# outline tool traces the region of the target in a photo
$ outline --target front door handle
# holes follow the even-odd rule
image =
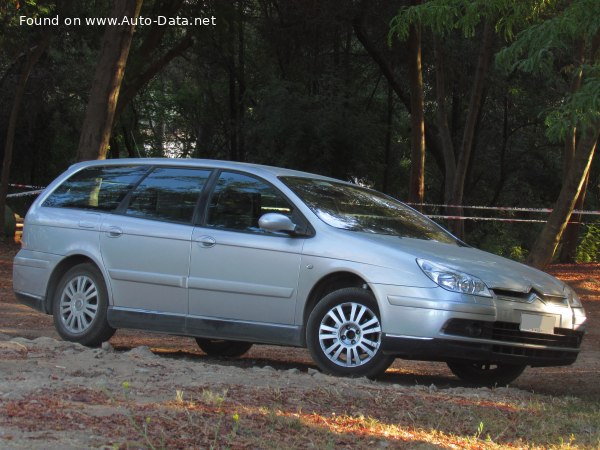
[[[196,239],[197,244],[198,243],[205,248],[208,248],[213,247],[216,243],[216,239],[210,236],[202,236]]]

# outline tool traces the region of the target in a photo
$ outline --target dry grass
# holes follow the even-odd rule
[[[190,392],[174,391],[172,397],[162,402],[144,402],[146,387],[135,388],[126,384],[117,392],[88,389],[54,392],[17,401],[0,402],[0,421],[30,431],[71,430],[83,427],[93,435],[109,437],[97,439],[97,445],[112,448],[255,448],[267,449],[294,448],[440,448],[485,449],[523,448],[590,449],[600,447],[600,405],[575,398],[559,398],[526,393],[511,389],[488,390],[458,389],[439,391],[422,388],[364,386],[357,392],[339,392],[336,388],[319,389],[309,392],[295,388],[261,389],[236,386],[200,387]],[[92,402],[97,409],[81,406]]]

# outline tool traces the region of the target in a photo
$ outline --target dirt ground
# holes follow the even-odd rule
[[[146,440],[146,424],[137,422],[125,413],[115,427],[129,428],[132,436],[124,436],[106,424],[114,422],[115,410],[124,408],[119,397],[139,396],[138,405],[178,398],[182,402],[183,392],[204,396],[206,392],[238,392],[241,397],[244,389],[255,389],[275,395],[281,389],[292,390],[300,397],[308,395],[316,389],[348,390],[352,392],[391,388],[435,390],[457,392],[473,391],[480,395],[482,391],[465,389],[443,364],[397,360],[380,381],[346,380],[325,376],[317,371],[306,350],[271,346],[254,346],[248,354],[237,360],[211,359],[197,348],[193,339],[121,330],[102,349],[88,349],[78,345],[61,341],[54,330],[51,318],[16,302],[12,290],[12,259],[17,250],[15,245],[0,245],[0,448],[160,448]],[[582,298],[588,315],[587,332],[578,361],[573,366],[553,368],[530,368],[510,386],[510,395],[517,396],[532,393],[600,401],[600,264],[552,266],[549,271],[575,288]],[[198,444],[198,448],[228,446],[220,438]],[[173,447],[189,448],[184,439],[181,445],[171,442]],[[90,417],[100,420],[105,425],[100,429]],[[61,425],[40,425],[48,421],[60,421]]]

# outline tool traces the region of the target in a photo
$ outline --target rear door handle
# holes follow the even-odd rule
[[[78,227],[91,230],[99,230],[101,215],[97,213],[85,213],[78,223]]]
[[[120,237],[123,233],[122,229],[118,228],[120,227],[111,226],[110,228],[109,226],[107,233],[109,237],[114,237],[112,238]]]
[[[81,220],[78,224],[79,227],[88,229],[92,229],[96,228],[96,223],[91,221]]]
[[[213,247],[216,243],[216,239],[210,236],[201,236],[195,240],[197,241],[196,242],[200,244],[202,246],[206,248],[208,248]]]

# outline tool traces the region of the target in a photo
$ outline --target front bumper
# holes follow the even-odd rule
[[[382,350],[387,354],[406,359],[438,361],[471,361],[539,366],[558,366],[572,364],[577,358],[584,333],[586,317],[583,309],[542,301],[538,298],[528,302],[508,301],[498,297],[486,298],[452,293],[438,288],[410,288],[387,285],[372,285],[373,290],[378,298],[386,299],[379,302],[383,329]],[[522,331],[523,317],[542,316],[554,323],[553,332]]]

